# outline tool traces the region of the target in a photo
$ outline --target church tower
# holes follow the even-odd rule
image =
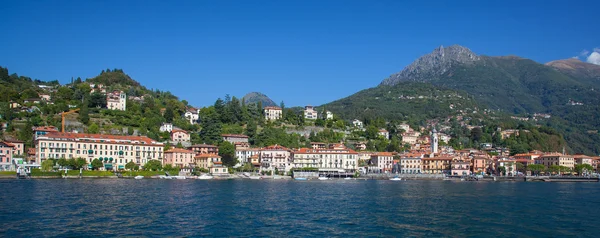
[[[437,132],[435,128],[433,128],[431,140],[431,153],[434,154],[438,153],[438,139]]]

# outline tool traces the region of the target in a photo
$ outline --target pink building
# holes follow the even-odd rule
[[[176,148],[174,148],[164,152],[163,166],[170,164],[174,167],[177,167],[182,169],[185,168],[190,168],[190,164],[195,164],[195,160],[194,157],[195,153],[193,151],[184,149]]]
[[[291,167],[292,167],[291,152],[288,148],[278,145],[273,145],[265,148],[260,151],[259,156],[261,164],[261,170],[272,171],[276,169],[280,172],[288,172]]]
[[[190,140],[190,136],[185,130],[174,129],[171,133],[171,140],[175,143],[180,143],[189,142]]]
[[[471,165],[470,161],[464,160],[452,160],[451,165],[451,175],[459,175],[457,176],[470,175],[471,173]]]
[[[10,169],[11,159],[12,161],[12,156],[14,152],[14,145],[11,144],[3,141],[0,141],[0,171]]]
[[[13,154],[15,155],[24,156],[24,142],[22,141],[10,138],[8,138],[4,140],[6,142],[13,145]]]

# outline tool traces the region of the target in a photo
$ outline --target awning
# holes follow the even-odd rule
[[[92,169],[93,168],[91,164],[88,164],[88,169]]]
[[[104,164],[106,170],[107,169],[112,169],[113,168],[112,164]]]
[[[124,169],[124,166],[122,165],[118,165],[118,169]]]
[[[123,151],[119,151],[119,155],[123,155],[125,153]]]
[[[110,156],[109,161],[113,161],[113,158],[111,157]]]
[[[89,149],[91,150],[88,150],[88,154],[93,154],[93,150]]]

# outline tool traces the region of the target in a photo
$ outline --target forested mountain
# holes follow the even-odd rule
[[[600,153],[600,138],[596,130],[600,129],[600,94],[597,76],[598,66],[572,60],[551,63],[544,65],[528,59],[514,56],[496,57],[478,56],[465,47],[455,45],[447,48],[441,47],[418,59],[401,71],[382,81],[378,87],[362,91],[347,98],[343,102],[337,101],[326,105],[335,112],[360,112],[366,105],[362,103],[364,96],[386,91],[390,86],[415,88],[413,82],[427,83],[430,88],[420,88],[420,94],[428,94],[434,88],[446,88],[466,93],[483,108],[498,109],[505,113],[521,115],[531,115],[535,113],[549,113],[552,118],[541,123],[552,127],[564,135],[573,151],[597,154]],[[390,100],[381,100],[378,108],[396,108],[397,103]],[[388,109],[380,115],[386,118],[395,118],[398,114]],[[411,110],[415,115],[427,113],[422,110]],[[344,105],[342,111],[333,105]]]
[[[247,94],[241,99],[247,104],[257,104],[260,102],[263,107],[268,106],[277,106],[277,104],[267,96],[265,94],[258,92],[251,92]]]

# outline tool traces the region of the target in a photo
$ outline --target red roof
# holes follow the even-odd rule
[[[188,132],[184,130],[178,129],[173,129],[171,133],[182,132],[186,134],[188,134]]]
[[[376,153],[375,153],[371,156],[393,156],[393,153],[391,152],[378,152]]]
[[[195,144],[197,145],[193,145],[187,148],[216,148],[218,147],[214,145],[204,144]]]
[[[193,158],[221,158],[220,156],[213,154],[198,154]]]
[[[264,110],[282,110],[282,108],[274,106],[268,106],[264,107]]]
[[[273,145],[265,147],[263,150],[284,150],[289,151],[289,149],[288,148],[275,144],[277,145]]]
[[[43,126],[39,127],[35,127],[34,126],[33,131],[39,131],[54,132],[58,132],[58,129],[56,127],[52,126]]]
[[[351,149],[319,149],[305,148],[301,148],[293,152],[296,154],[358,154],[357,152]]]
[[[241,134],[223,134],[220,136],[225,137],[231,137],[244,138],[248,138],[248,136]]]
[[[194,151],[178,148],[172,148],[164,152],[165,154],[168,153],[193,153],[191,154],[195,153]]]

